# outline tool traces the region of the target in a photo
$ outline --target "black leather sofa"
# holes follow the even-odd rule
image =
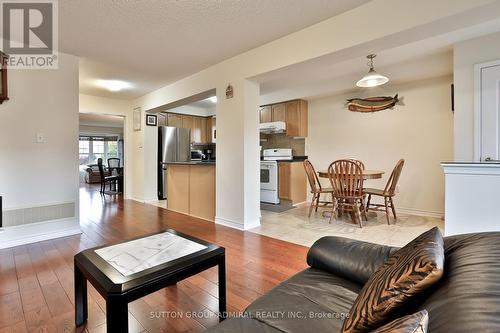
[[[280,284],[250,305],[242,316],[227,319],[207,332],[313,332],[340,332],[345,316],[349,311],[358,293],[371,274],[381,265],[396,248],[337,237],[323,237],[314,243],[307,255],[308,268]],[[500,332],[500,233],[476,233],[445,238],[445,265],[444,274],[440,281],[417,300],[406,307],[404,312],[409,314],[425,308],[429,314],[429,332],[434,333],[465,332],[469,333],[490,332]]]

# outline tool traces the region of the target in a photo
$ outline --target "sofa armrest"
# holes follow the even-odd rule
[[[330,236],[325,236],[316,241],[309,250],[307,256],[307,262],[310,267],[327,271],[331,273],[359,283],[364,285],[369,278],[388,258],[391,254],[395,252],[398,248],[371,243],[359,241],[347,238]]]

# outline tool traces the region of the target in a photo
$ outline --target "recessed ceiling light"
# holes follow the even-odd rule
[[[129,82],[118,80],[97,80],[96,84],[100,87],[104,88],[110,90],[108,91],[116,92],[120,91],[124,89],[131,88],[132,86]]]
[[[212,96],[206,99],[210,101],[213,103],[217,103],[217,96]]]

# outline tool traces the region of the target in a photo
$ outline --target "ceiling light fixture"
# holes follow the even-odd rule
[[[120,91],[124,89],[131,88],[131,84],[127,82],[119,80],[97,80],[97,85],[101,87],[110,90],[108,91],[116,92]]]
[[[387,77],[377,73],[374,69],[373,60],[376,56],[375,54],[371,54],[366,57],[369,59],[368,65],[370,69],[368,73],[363,78],[358,81],[357,80],[356,86],[361,87],[373,87],[382,85],[388,82],[389,80]]]
[[[217,103],[217,96],[212,96],[208,98],[207,99],[213,103]]]

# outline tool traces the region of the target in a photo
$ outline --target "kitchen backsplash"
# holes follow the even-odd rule
[[[289,137],[284,134],[270,134],[268,135],[264,134],[260,134],[260,140],[261,138],[260,144],[262,147],[262,149],[285,148],[291,148],[294,156],[305,156],[305,138],[299,138],[295,139],[291,137]]]

